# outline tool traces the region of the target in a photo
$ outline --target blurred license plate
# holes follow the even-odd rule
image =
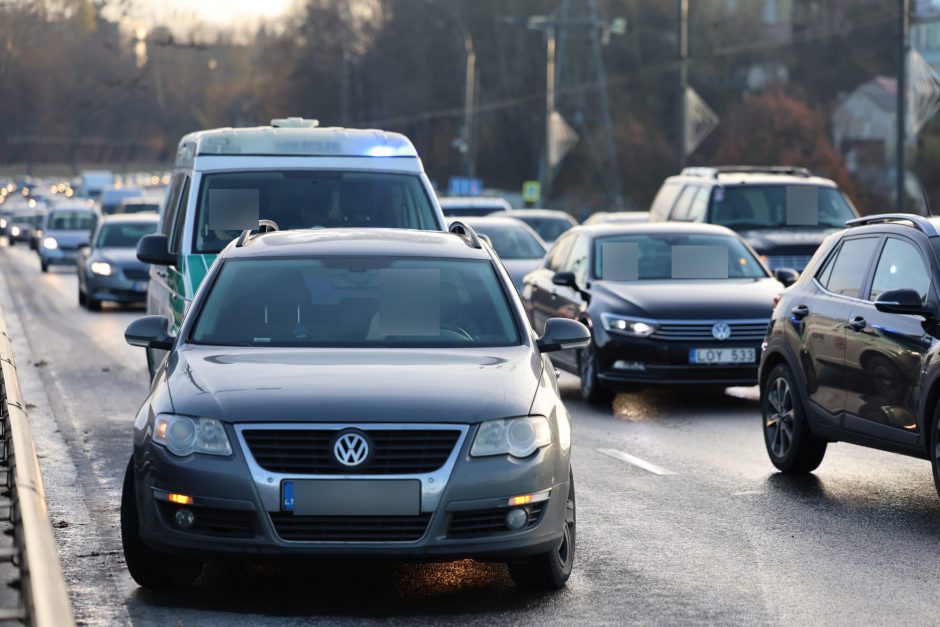
[[[300,480],[296,481],[283,481],[282,486],[282,509],[300,515],[393,515],[412,516],[420,514],[421,486],[420,480]]]
[[[690,363],[697,364],[718,364],[755,363],[756,359],[756,349],[752,348],[698,348],[690,350]]]
[[[146,292],[148,289],[148,282],[143,281],[133,283],[133,290],[139,292]]]

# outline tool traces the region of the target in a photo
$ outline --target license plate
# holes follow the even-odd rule
[[[695,364],[722,364],[755,363],[756,359],[756,349],[752,348],[696,348],[690,350],[690,363]]]
[[[282,486],[282,510],[292,511],[297,515],[319,515],[323,516],[360,515],[414,516],[420,514],[421,496],[421,484],[419,480],[300,480],[296,481],[283,481]]]
[[[141,281],[133,283],[133,290],[139,292],[146,292],[148,289],[148,281]]]

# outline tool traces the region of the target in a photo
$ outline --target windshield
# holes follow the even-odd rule
[[[671,234],[635,234],[606,237],[595,240],[594,271],[596,277],[613,281],[634,281],[676,279],[718,279],[763,278],[768,276],[760,263],[739,239],[719,235]]]
[[[141,238],[156,231],[157,226],[156,222],[144,222],[139,223],[107,224],[103,225],[99,232],[95,245],[97,248],[135,248]]]
[[[350,257],[239,259],[226,262],[207,296],[190,338],[193,343],[231,346],[454,347],[519,345],[520,337],[513,312],[491,262],[484,260],[449,260],[369,256]]]
[[[57,210],[50,215],[48,221],[47,229],[51,231],[91,231],[95,225],[95,217],[93,213],[86,211]]]
[[[258,218],[273,220],[281,230],[320,227],[383,227],[434,230],[439,228],[434,207],[429,199],[419,176],[406,174],[296,170],[211,173],[203,176],[197,207],[194,250],[198,253],[219,253],[241,230],[232,228],[232,221],[245,222],[232,214],[253,218],[255,225]]]
[[[839,190],[829,187],[802,185],[741,185],[715,188],[710,222],[737,230],[786,227],[790,226],[816,228],[843,228],[846,221],[857,217]],[[811,191],[808,198],[804,192],[815,187],[815,199]]]
[[[114,213],[121,214],[146,213],[159,213],[159,203],[128,203],[119,205]]]
[[[545,242],[553,242],[559,237],[573,226],[570,221],[560,218],[536,217],[522,217],[514,214],[514,217],[524,222],[534,230]]]
[[[479,233],[488,236],[498,256],[503,260],[543,258],[546,249],[529,231],[522,226],[474,223],[470,225]]]

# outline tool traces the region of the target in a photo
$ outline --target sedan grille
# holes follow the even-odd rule
[[[376,542],[397,541],[402,542],[419,540],[425,533],[431,517],[431,513],[423,513],[416,516],[297,516],[289,512],[271,512],[270,516],[276,532],[281,539],[288,541],[335,541]]]
[[[371,443],[370,459],[360,466],[344,466],[337,461],[333,453],[333,444],[340,431],[311,429],[246,429],[242,433],[252,455],[259,466],[271,472],[287,474],[421,474],[433,472],[442,467],[450,456],[461,434],[459,430],[425,429],[378,429],[365,431]]]
[[[126,267],[122,269],[125,276],[128,280],[140,281],[149,280],[149,270],[145,268],[132,268]]]
[[[723,341],[761,341],[765,336],[769,320],[763,319],[755,320],[721,321],[703,321],[661,322],[656,325],[656,331],[650,336],[657,339],[677,341],[716,341],[712,331],[715,324],[719,322],[725,322],[730,328],[732,334]]]
[[[768,255],[765,258],[767,264],[772,270],[781,267],[794,269],[801,272],[808,264],[812,256],[810,255]]]
[[[510,531],[506,524],[505,519],[509,508],[499,508],[487,510],[476,510],[453,513],[448,530],[448,537],[458,539],[486,536]],[[528,515],[528,519],[525,525],[521,530],[531,529],[539,523],[546,502],[538,502],[525,507]]]

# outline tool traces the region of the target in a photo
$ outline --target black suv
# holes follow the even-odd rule
[[[848,220],[858,217],[857,211],[832,180],[814,176],[805,168],[782,166],[724,166],[685,168],[680,175],[667,178],[651,205],[650,221],[679,221],[712,223],[730,228],[735,231],[755,249],[770,269],[787,268],[802,271],[818,247],[828,235],[842,228]]]
[[[843,441],[930,460],[939,492],[938,421],[940,414],[940,365],[937,360],[940,332],[940,300],[936,286],[940,280],[940,220],[905,214],[885,214],[851,220],[848,228],[826,239],[797,283],[783,293],[776,307],[765,338],[759,374],[765,444],[772,463],[786,473],[812,472],[822,461],[828,442]]]

